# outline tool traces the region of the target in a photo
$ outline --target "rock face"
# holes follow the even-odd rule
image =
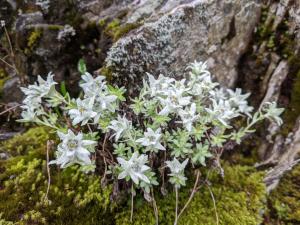
[[[259,134],[260,146],[256,146],[259,157],[258,167],[266,166],[271,169],[267,174],[265,180],[269,190],[275,187],[282,175],[298,162],[299,123],[300,107],[299,81],[300,77],[300,2],[289,0],[274,1],[234,0],[124,0],[40,1],[38,5],[34,0],[22,1],[3,0],[0,10],[0,19],[5,19],[11,34],[16,55],[14,59],[7,58],[8,62],[15,64],[21,74],[25,76],[28,83],[33,82],[38,74],[46,75],[50,71],[55,72],[57,81],[67,80],[67,89],[74,95],[77,91],[76,83],[80,78],[75,65],[81,57],[85,60],[90,71],[103,73],[114,82],[126,86],[129,94],[133,94],[138,84],[148,72],[156,76],[162,73],[169,76],[181,76],[185,71],[186,64],[195,60],[206,60],[210,69],[217,80],[223,85],[229,87],[239,86],[253,93],[251,100],[257,107],[266,101],[276,101],[286,109],[283,126],[279,127],[273,124],[266,124]],[[2,97],[8,102],[20,101],[21,97],[18,93],[19,85],[15,78],[6,80]],[[4,40],[1,45],[0,57],[4,58],[8,44]],[[1,41],[6,39],[1,32]],[[17,90],[12,95],[11,89]],[[8,15],[16,15],[14,19]],[[0,64],[5,69],[5,65]]]
[[[150,18],[146,20],[143,26],[117,41],[111,48],[106,59],[106,66],[112,71],[112,75],[117,79],[121,78],[123,83],[125,78],[128,85],[136,81],[140,81],[146,72],[156,74],[162,73],[167,75],[182,74],[186,64],[194,60],[206,60],[213,73],[224,86],[233,86],[237,78],[237,66],[240,58],[247,48],[248,44],[251,39],[249,37],[258,21],[260,13],[261,6],[254,1],[186,1],[186,4],[172,5],[172,1],[167,1],[168,3],[156,11]]]

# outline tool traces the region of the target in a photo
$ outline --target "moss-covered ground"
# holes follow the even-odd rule
[[[76,167],[60,170],[54,166],[51,167],[51,183],[47,201],[45,198],[48,181],[46,162],[46,141],[54,137],[49,130],[40,127],[30,129],[25,133],[3,143],[0,148],[0,152],[6,152],[11,158],[0,161],[0,202],[1,224],[9,224],[3,221],[11,221],[18,224],[130,224],[130,204],[126,201],[119,205],[110,200],[111,187],[101,187],[100,178],[95,175],[81,173]],[[248,166],[230,166],[224,164],[225,178],[221,178],[217,173],[211,173],[211,189],[214,195],[220,224],[259,224],[262,220],[265,198],[265,189],[262,181],[263,173],[259,172]],[[202,186],[195,196],[187,210],[180,219],[179,224],[216,224],[216,217],[210,192],[206,186]],[[159,216],[160,224],[173,224],[175,202],[171,188],[168,195],[164,197],[156,190],[156,197],[159,210]],[[134,224],[154,224],[153,207],[140,196],[136,195],[135,202]],[[180,190],[180,206],[182,207],[190,192],[190,186]],[[49,157],[54,157],[52,152]]]

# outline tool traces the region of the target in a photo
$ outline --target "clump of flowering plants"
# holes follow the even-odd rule
[[[247,100],[250,94],[242,94],[241,89],[232,90],[220,87],[218,83],[213,81],[205,63],[199,62],[194,62],[187,67],[187,73],[184,78],[179,80],[161,75],[157,79],[152,74],[147,74],[138,96],[127,101],[132,103],[126,104],[123,95],[126,89],[111,86],[107,84],[103,76],[94,77],[85,71],[85,67],[81,65],[82,79],[79,85],[82,89],[82,94],[76,99],[71,99],[68,93],[60,94],[56,89],[52,73],[48,74],[47,81],[39,77],[37,83],[22,89],[26,96],[24,102],[21,122],[32,122],[53,128],[57,133],[61,142],[57,147],[56,158],[50,162],[64,168],[76,164],[81,165],[81,169],[86,172],[97,170],[102,172],[102,181],[110,181],[128,188],[132,195],[131,200],[132,204],[137,189],[144,194],[145,199],[153,204],[157,224],[158,213],[154,198],[153,189],[160,186],[163,191],[167,180],[173,185],[176,195],[176,208],[174,225],[188,205],[195,193],[199,181],[200,167],[221,167],[219,161],[226,145],[233,142],[239,144],[246,135],[253,133],[255,124],[265,119],[273,120],[280,125],[282,121],[279,116],[284,110],[277,107],[275,102],[265,104],[254,113],[253,107],[249,106]],[[194,189],[188,201],[178,213],[178,192],[181,187],[186,185],[188,179],[185,174],[186,169],[194,170],[196,175]],[[234,124],[238,118],[244,121],[244,126],[237,128]]]

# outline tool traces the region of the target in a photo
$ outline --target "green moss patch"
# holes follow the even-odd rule
[[[49,131],[42,128],[33,128],[22,135],[15,137],[9,141],[2,144],[1,151],[7,152],[11,157],[5,161],[0,161],[0,167],[1,171],[0,180],[0,213],[2,213],[2,221],[12,221],[18,224],[111,224],[111,217],[109,214],[113,206],[109,199],[111,191],[110,187],[103,189],[100,185],[100,179],[95,175],[82,174],[75,166],[62,171],[53,166],[51,168],[51,183],[48,198],[50,200],[45,199],[48,181],[46,162],[46,144],[47,140],[52,138]]]
[[[277,224],[300,224],[300,191],[299,193],[300,187],[300,165],[297,165],[294,169],[285,175],[276,189],[272,191],[270,195],[269,202],[273,222],[277,221]]]
[[[119,19],[115,19],[106,25],[106,26],[104,30],[104,33],[113,39],[114,43],[115,42],[120,38],[132,30],[137,28],[141,26],[142,24],[141,22],[131,23],[129,23],[121,25],[121,23]],[[105,21],[103,20],[102,20],[98,22],[100,26],[104,26]]]
[[[223,181],[218,174],[214,174],[211,180],[212,184],[211,189],[214,194],[219,220],[219,224],[252,225],[260,224],[262,221],[261,213],[264,208],[265,196],[265,188],[262,181],[263,173],[257,172],[250,167],[244,166],[225,166],[225,177]],[[216,218],[212,199],[209,191],[207,187],[203,186],[197,193],[188,208],[179,220],[179,224],[190,225],[198,224],[201,225],[216,225]],[[174,219],[175,201],[174,193],[170,193],[166,197],[156,196],[159,213],[159,224],[173,224]],[[133,224],[139,225],[146,224],[155,224],[155,220],[152,206],[148,205],[144,200],[136,198],[133,219]],[[129,205],[127,211],[120,212],[116,217],[116,224],[121,225],[130,224],[130,209]],[[190,188],[180,189],[180,208],[182,208],[189,196]]]

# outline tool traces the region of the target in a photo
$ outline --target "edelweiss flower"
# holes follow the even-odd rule
[[[53,79],[54,76],[55,75],[50,72],[47,77],[47,80],[43,80],[40,75],[39,77],[38,75],[38,79],[37,83],[28,86],[28,88],[24,88],[22,87],[21,89],[27,97],[26,96],[25,101],[30,101],[33,99],[37,99],[40,101],[41,98],[44,97],[51,95],[53,93],[51,92],[55,90],[54,88],[55,84],[57,84]]]
[[[155,80],[154,76],[148,73],[147,72],[149,83],[148,87],[149,91],[151,97],[154,97],[158,95],[166,95],[166,92],[165,92],[169,87],[171,84],[171,83],[175,81],[173,78],[166,77],[160,74],[157,80],[156,78]]]
[[[161,133],[161,129],[159,128],[154,132],[151,128],[147,128],[147,132],[144,132],[144,137],[137,140],[135,141],[138,143],[151,149],[165,150],[165,147],[160,144],[160,139],[162,134]]]
[[[270,119],[270,120],[274,120],[279,126],[283,123],[282,119],[279,117],[282,113],[285,110],[282,108],[277,108],[277,103],[275,102],[267,102],[263,104],[262,111],[265,112],[264,117]]]
[[[117,99],[117,96],[109,94],[107,86],[105,81],[105,77],[103,76],[98,76],[95,78],[91,77],[93,76],[87,72],[82,76],[82,78],[84,82],[80,84],[85,94],[84,98],[94,98],[94,100],[93,111],[97,113],[97,114],[94,118],[94,123],[98,123],[99,119],[105,111],[115,112],[116,108],[116,104],[115,103]]]
[[[127,120],[124,114],[122,118],[119,114],[117,120],[114,120],[109,123],[112,124],[107,127],[115,131],[115,134],[112,135],[112,137],[115,136],[115,140],[118,141],[122,134],[126,132],[127,130],[131,128],[131,121]]]
[[[237,88],[235,92],[233,90],[229,89],[227,89],[227,91],[229,94],[229,101],[231,105],[239,110],[239,112],[244,113],[249,116],[251,116],[250,112],[252,112],[253,108],[254,107],[248,106],[248,102],[246,100],[250,95],[250,93],[245,94],[241,94],[242,92],[243,91],[239,88]]]
[[[228,92],[225,92],[227,91],[223,88],[216,88],[218,89],[211,90],[209,93],[210,97],[216,100],[220,100],[220,99],[224,100],[228,99]]]
[[[37,115],[35,109],[36,108],[29,107],[25,105],[20,107],[23,109],[23,110],[21,114],[22,117],[23,118],[18,121],[22,122],[29,122],[34,121]]]
[[[117,96],[113,95],[99,95],[96,100],[98,104],[99,109],[103,110],[107,110],[113,112],[115,111],[115,107],[113,103],[117,100]]]
[[[83,140],[83,134],[79,132],[76,136],[70,129],[67,134],[65,134],[61,132],[57,131],[59,138],[63,141],[58,145],[57,158],[57,159],[50,162],[50,164],[55,164],[60,165],[61,168],[64,168],[76,163],[80,164],[81,165],[91,165],[90,152],[87,148],[90,147],[94,147],[97,143],[96,141],[88,140]]]
[[[94,99],[95,98],[89,98],[82,100],[78,98],[77,100],[76,98],[76,104],[77,108],[73,109],[70,109],[68,113],[73,121],[72,122],[73,125],[75,125],[81,122],[81,125],[85,125],[91,119],[95,118],[97,115],[97,113],[93,111]]]
[[[166,161],[167,166],[168,166],[172,173],[168,174],[171,178],[170,178],[169,182],[175,185],[176,188],[180,188],[180,186],[184,186],[187,179],[184,174],[184,170],[187,164],[189,159],[187,159],[181,163],[175,158],[171,161]]]
[[[180,89],[178,89],[176,90],[175,88],[171,90],[168,90],[166,98],[159,97],[160,102],[163,107],[163,108],[159,113],[159,115],[168,115],[168,114],[176,111],[181,108],[182,108],[187,105],[190,104],[191,96],[184,97],[183,94],[184,90]]]
[[[146,175],[144,173],[149,170],[151,168],[145,165],[146,164],[148,160],[146,155],[140,155],[140,157],[136,151],[128,161],[120,157],[117,158],[118,163],[121,165],[122,172],[118,175],[118,179],[123,179],[129,176],[135,184],[139,184],[140,179],[141,180],[147,183],[150,183],[150,181]]]
[[[187,68],[187,69],[191,69],[191,74],[196,75],[201,75],[206,74],[210,75],[210,73],[207,69],[207,64],[208,63],[204,62],[199,61],[201,62],[194,61],[194,63],[191,63]]]
[[[93,77],[90,73],[86,72],[83,76],[82,74],[82,78],[84,82],[80,84],[80,86],[83,90],[86,96],[90,97],[106,92],[107,88],[104,76],[98,76],[95,78],[93,78]]]
[[[31,122],[35,120],[37,116],[41,115],[45,113],[43,109],[40,104],[41,103],[33,102],[30,104],[26,104],[21,106],[22,110],[21,117],[22,115],[22,119],[18,120],[20,122]]]
[[[167,167],[171,170],[171,174],[178,174],[183,172],[187,164],[189,159],[187,159],[181,163],[175,158],[171,161],[166,161]]]
[[[212,103],[213,103],[212,108],[206,108],[206,111],[211,115],[220,121],[224,126],[229,127],[231,126],[228,124],[228,120],[229,120],[236,117],[240,115],[238,112],[236,112],[234,108],[233,108],[228,100],[222,100],[222,99],[217,102],[215,99],[211,99]]]
[[[193,122],[195,122],[199,117],[199,115],[196,115],[196,104],[194,103],[192,103],[190,107],[186,107],[185,109],[180,109],[179,111],[179,115],[182,121],[180,121],[187,130],[188,131],[190,132],[192,129]]]
[[[55,87],[56,82],[54,82],[53,77],[54,75],[50,72],[47,77],[47,80],[43,80],[40,76],[38,76],[38,80],[35,84],[31,85],[30,85],[26,88],[21,87],[21,89],[26,96],[23,102],[24,105],[20,107],[23,108],[22,117],[24,119],[18,120],[21,122],[28,122],[35,119],[36,115],[40,115],[44,113],[42,109],[42,105],[41,105],[43,96],[44,97],[51,97],[53,93],[55,93]]]

